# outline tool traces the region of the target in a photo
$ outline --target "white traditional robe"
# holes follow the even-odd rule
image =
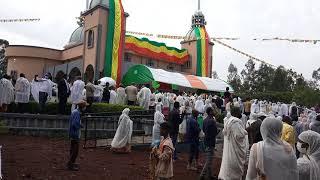
[[[125,89],[122,87],[120,87],[118,88],[116,94],[117,92],[116,100],[116,104],[123,105],[127,104],[126,103],[126,96]]]
[[[95,88],[94,93],[94,97],[98,99],[99,103],[101,101],[103,93],[103,87],[99,85],[94,85]]]
[[[160,126],[164,121],[164,116],[161,111],[161,105],[157,105],[156,107],[156,111],[154,115],[154,123],[152,135],[152,146],[155,146],[160,144],[161,137],[160,134]]]
[[[149,110],[150,101],[151,91],[149,88],[145,87],[141,89],[138,94],[139,105],[145,109],[145,110]]]
[[[257,102],[254,102],[251,106],[251,113],[257,113],[257,115],[260,111],[260,110],[259,106]]]
[[[195,111],[196,109],[199,113],[203,113],[204,111],[204,107],[205,105],[202,98],[201,99],[200,95],[195,103]]]
[[[124,147],[131,143],[131,140],[133,128],[133,122],[130,118],[129,115],[130,109],[127,108],[123,110],[122,114],[119,119],[118,123],[118,127],[116,131],[115,135],[112,141],[111,146],[113,148],[119,149]]]
[[[309,147],[305,155],[304,153],[302,157],[297,160],[297,164],[299,173],[299,180],[319,180],[320,178],[320,134],[310,130],[304,132],[299,135],[299,139],[309,145]]]
[[[247,156],[246,155],[248,148],[249,148],[248,141],[247,131],[245,130],[241,120],[235,117],[231,116],[230,118],[225,118],[225,125],[223,131],[224,137],[224,141],[222,161],[220,170],[219,177],[224,180],[241,180],[244,173],[244,169],[246,161]]]
[[[29,101],[31,86],[30,82],[25,78],[23,77],[19,77],[16,82],[15,89],[16,96],[15,97],[15,102],[18,103],[28,103]]]
[[[117,102],[116,103],[117,94],[114,90],[110,90],[110,97],[109,104],[116,104]]]
[[[3,78],[0,81],[0,107],[3,104],[7,104],[7,105],[12,103],[14,100],[14,88],[10,80]]]
[[[73,84],[71,88],[70,87],[71,95],[70,93],[71,102],[72,104],[76,104],[83,100],[84,99],[83,92],[85,85],[85,83],[81,80],[76,80]]]

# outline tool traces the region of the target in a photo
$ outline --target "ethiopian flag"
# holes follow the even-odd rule
[[[196,27],[195,30],[195,32],[197,40],[197,64],[196,75],[199,76],[204,77],[208,75],[208,62],[209,56],[208,58],[209,42],[209,37],[205,28],[206,27]]]
[[[106,43],[105,56],[104,75],[108,77],[110,77],[115,80],[116,80],[118,84],[121,80],[121,65],[123,56],[124,44],[125,32],[124,30],[125,26],[124,21],[125,23],[125,18],[124,11],[121,0],[110,0],[109,3],[109,12],[108,23]]]

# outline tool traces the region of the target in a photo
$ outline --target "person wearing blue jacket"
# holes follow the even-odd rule
[[[186,139],[190,146],[189,160],[188,162],[187,169],[190,170],[197,170],[199,155],[199,134],[201,130],[197,121],[198,113],[198,111],[194,110],[192,112],[192,117],[189,118],[187,122],[187,128],[186,135]],[[193,163],[193,160],[195,160],[195,163]]]
[[[82,129],[81,120],[81,115],[85,110],[87,105],[88,105],[85,101],[81,101],[77,104],[77,108],[74,110],[72,112],[70,116],[69,123],[69,137],[71,142],[70,149],[70,158],[67,164],[68,171],[69,170],[76,171],[78,170],[78,166],[75,163],[76,160],[78,155],[79,149],[79,145],[81,134],[81,127]]]

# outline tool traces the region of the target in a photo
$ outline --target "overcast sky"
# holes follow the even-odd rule
[[[223,41],[226,43],[275,65],[283,65],[288,68],[292,68],[306,77],[311,78],[312,71],[320,67],[320,43],[315,44],[301,43],[293,43],[277,41],[253,41],[252,38],[271,38],[276,37],[287,38],[320,39],[320,2],[316,0],[270,0],[266,1],[256,0],[202,0],[202,9],[207,21],[207,31],[211,37],[238,37],[242,40],[234,41]],[[66,44],[73,30],[77,27],[76,18],[85,8],[86,0],[1,0],[0,13],[0,18],[41,18],[41,22],[17,23],[0,23],[0,38],[9,40],[10,44],[17,44],[41,46],[60,49]],[[154,33],[181,35],[185,35],[190,28],[192,15],[197,8],[197,0],[123,0],[124,10],[130,14],[127,23],[127,30]],[[248,58],[220,45],[216,44],[213,48],[213,69],[218,72],[219,78],[226,79],[228,67],[231,61],[241,70]],[[179,41],[160,39],[170,45],[180,47]]]

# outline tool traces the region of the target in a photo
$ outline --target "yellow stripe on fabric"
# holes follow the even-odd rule
[[[144,41],[142,42],[133,37],[126,37],[125,42],[127,43],[131,43],[136,45],[137,46],[142,48],[146,48],[156,53],[165,53],[171,55],[169,56],[174,56],[178,58],[182,58],[188,55],[187,51],[183,52],[184,53],[179,53],[173,50],[169,50],[165,47],[163,46],[159,47],[152,45],[149,43]]]
[[[111,78],[114,78],[112,79],[117,80],[117,75],[119,60],[119,48],[120,44],[121,28],[121,8],[119,0],[114,0],[115,2],[115,20],[113,45],[112,57],[112,61]]]
[[[202,68],[201,66],[202,72],[202,76],[206,76],[206,38],[205,40],[206,36],[206,33],[204,28],[201,28],[200,30],[201,36],[202,52],[201,62]]]

